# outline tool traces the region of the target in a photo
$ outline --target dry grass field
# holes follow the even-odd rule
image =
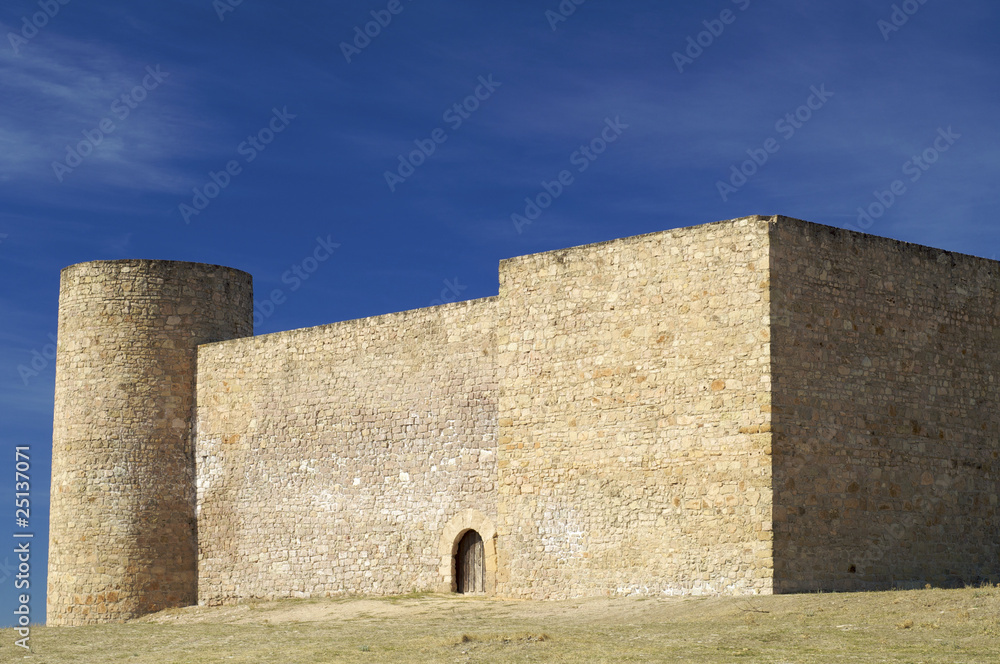
[[[373,599],[290,600],[211,608],[197,607],[166,611],[128,623],[76,628],[32,628],[32,655],[14,646],[14,630],[0,630],[0,661],[63,664],[142,664],[386,662],[664,662],[774,664],[898,662],[956,664],[1000,661],[1000,586],[951,590],[924,590],[734,598],[594,599],[553,602],[503,601],[472,597],[426,595]]]

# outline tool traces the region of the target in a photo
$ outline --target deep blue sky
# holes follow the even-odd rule
[[[455,2],[400,0],[390,23],[347,61],[342,44],[392,4],[386,0],[279,3],[247,0],[219,16],[224,0],[180,0],[152,3],[41,0],[58,9],[38,31],[23,26],[40,10],[38,0],[6,0],[0,20],[0,506],[0,624],[11,624],[14,445],[31,446],[35,550],[31,575],[33,618],[43,620],[44,550],[54,375],[49,336],[56,334],[59,269],[84,260],[131,258],[177,259],[230,265],[253,273],[258,302],[279,288],[284,298],[256,328],[264,333],[425,306],[443,297],[475,298],[497,293],[497,262],[507,257],[753,214],[784,214],[836,226],[858,223],[858,206],[870,207],[898,179],[896,200],[865,225],[876,234],[988,257],[1000,255],[998,128],[1000,113],[1000,25],[995,2],[904,1],[913,14],[890,32],[894,4],[888,0],[807,3],[790,0],[582,2],[565,21],[553,19],[560,1]],[[511,219],[565,169],[573,180],[550,206],[519,233]],[[238,173],[189,224],[180,208],[232,161]],[[445,141],[391,192],[384,173],[433,135]],[[304,281],[285,274],[313,254],[318,238],[341,246]],[[768,160],[723,199],[718,187],[752,154]],[[269,125],[275,109],[286,116],[264,151],[240,143]],[[592,160],[577,151],[603,133],[617,139]],[[87,153],[67,170],[67,145]]]

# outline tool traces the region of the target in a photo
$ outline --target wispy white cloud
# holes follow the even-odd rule
[[[200,155],[213,146],[211,132],[191,102],[182,72],[159,70],[160,78],[150,76],[150,71],[157,71],[158,63],[139,61],[104,44],[80,41],[50,31],[43,43],[33,44],[31,51],[16,56],[9,50],[0,50],[0,96],[6,101],[0,108],[0,182],[32,188],[112,186],[142,191],[184,191],[189,176],[177,167],[174,160]],[[67,146],[88,152],[75,168],[67,157]],[[70,164],[72,171],[62,171],[61,183],[52,162]],[[114,123],[112,132],[101,131],[101,121]],[[92,137],[93,149],[87,145],[86,131]]]

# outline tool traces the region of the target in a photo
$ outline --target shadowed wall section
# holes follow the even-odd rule
[[[997,579],[1000,572],[1000,460],[1000,264],[994,261],[780,217],[771,232],[775,591],[787,592],[960,585]]]

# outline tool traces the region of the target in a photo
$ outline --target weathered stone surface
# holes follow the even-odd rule
[[[1000,357],[1000,263],[779,217],[750,217],[505,260],[496,297],[251,338],[249,280],[223,268],[142,261],[82,264],[63,273],[54,458],[50,621],[75,623],[120,618],[194,600],[193,509],[197,506],[197,600],[208,604],[244,599],[455,589],[455,547],[470,528],[482,535],[487,593],[543,599],[590,595],[747,594],[973,582],[999,578],[1000,411],[996,389]]]
[[[768,318],[768,220],[751,218],[658,233],[512,259],[501,264],[498,358],[500,388],[498,557],[500,594],[517,597],[548,598],[608,594],[762,593],[771,590],[770,524],[771,512],[769,434],[757,433],[770,422]]]
[[[494,520],[496,512],[496,454],[495,298],[489,298],[204,346],[199,349],[197,458],[200,602],[211,603],[246,597],[324,596],[357,593],[387,594],[451,589],[450,571],[442,568],[440,536],[456,515],[474,509]],[[459,526],[455,534],[482,524]]]
[[[164,608],[190,604],[196,600],[196,562],[194,472],[191,426],[193,417],[196,349],[198,344],[252,334],[252,288],[250,275],[230,268],[181,262],[126,260],[83,263],[63,269],[61,283],[53,445],[47,609],[49,624],[81,624],[130,618]]]
[[[771,227],[774,538],[775,588],[779,591],[844,590],[971,583],[997,579],[1000,569],[1000,516],[997,503],[1000,490],[1000,411],[997,392],[1000,367],[1000,263],[989,260],[782,218]]]

